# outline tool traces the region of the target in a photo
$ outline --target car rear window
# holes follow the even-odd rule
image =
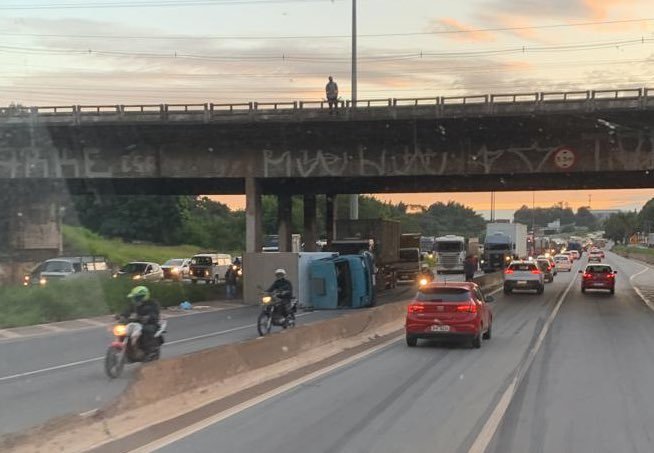
[[[528,271],[537,270],[535,264],[531,263],[514,263],[509,266],[509,269],[515,271]]]
[[[569,261],[569,258],[566,256],[556,256],[555,259],[555,261]]]
[[[547,259],[543,259],[537,261],[540,268],[542,269],[546,269],[550,267],[550,263]]]
[[[419,291],[416,298],[418,301],[441,302],[460,302],[470,300],[471,296],[468,290],[461,288],[430,287],[429,287],[428,288],[424,288]]]
[[[612,272],[612,268],[609,266],[602,266],[599,265],[595,266],[587,266],[586,268],[586,272],[591,273],[608,273]]]

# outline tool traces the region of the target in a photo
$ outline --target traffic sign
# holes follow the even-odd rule
[[[568,147],[562,147],[553,152],[553,160],[555,165],[560,169],[564,170],[569,169],[573,167],[576,161],[576,155],[573,149]]]

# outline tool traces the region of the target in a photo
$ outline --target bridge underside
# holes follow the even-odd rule
[[[328,193],[349,194],[452,192],[474,192],[540,190],[576,190],[654,188],[654,171],[644,169],[640,171],[611,171],[584,173],[559,173],[468,175],[432,175],[369,177],[262,178],[257,178],[262,194],[324,194]],[[150,195],[230,195],[245,194],[245,178],[145,178],[123,179],[101,178],[97,179],[25,179],[0,181],[0,191],[45,191],[69,195],[76,195],[89,193],[127,195],[139,194]]]

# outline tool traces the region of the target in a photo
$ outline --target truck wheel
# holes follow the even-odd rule
[[[544,286],[545,285],[541,286],[537,289],[537,294],[540,295],[544,293]]]

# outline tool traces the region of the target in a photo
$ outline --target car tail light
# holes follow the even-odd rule
[[[608,276],[606,277],[611,278],[615,278],[615,274],[614,273],[610,273],[606,275]]]
[[[426,310],[424,304],[418,303],[413,303],[408,305],[408,313],[422,313]]]
[[[547,269],[548,271],[552,270],[552,266],[550,265],[548,265]]]
[[[586,279],[590,279],[592,278],[592,274],[587,272],[583,274],[583,278]]]
[[[535,275],[541,274],[541,271],[537,269],[531,271],[532,274],[537,274]]]
[[[504,274],[512,274],[515,272],[511,269],[506,269],[504,272]]]
[[[477,312],[477,308],[476,304],[472,303],[468,303],[470,304],[458,305],[457,304],[456,310],[457,312],[470,313],[475,313]]]

